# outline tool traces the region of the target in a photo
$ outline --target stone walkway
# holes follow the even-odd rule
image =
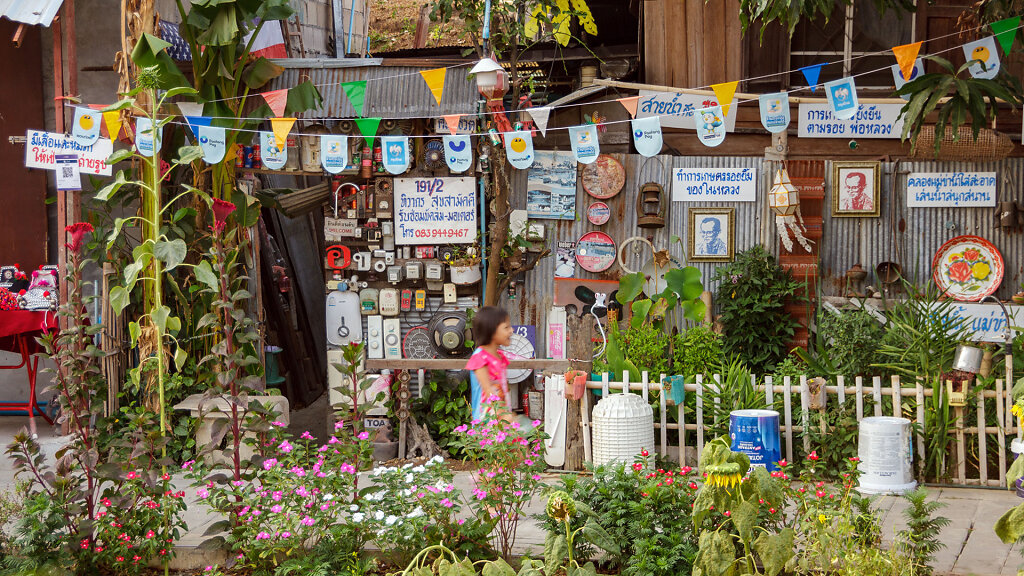
[[[1022,502],[1013,492],[995,489],[930,487],[930,497],[947,504],[939,513],[951,519],[951,523],[942,531],[942,540],[947,546],[938,553],[933,565],[936,574],[991,576],[1015,576],[1024,562],[1019,545],[1012,547],[1001,542],[992,530],[993,524],[1005,511]],[[215,552],[201,550],[197,547],[204,539],[203,534],[214,518],[196,498],[183,479],[175,481],[177,488],[187,490],[189,507],[184,516],[188,530],[176,547],[176,557],[171,566],[175,570],[197,569],[222,560],[223,556]],[[896,496],[877,497],[875,505],[883,514],[883,540],[891,542],[896,532],[905,527],[903,512],[906,503]],[[529,517],[520,521],[515,550],[521,554],[542,555],[545,534],[538,524]],[[26,417],[4,416],[0,418],[0,436],[5,444],[26,422]],[[0,461],[0,491],[12,490],[14,486],[12,465],[6,458]],[[40,429],[40,439],[45,451],[51,454],[56,450],[58,441],[52,429],[43,424]],[[456,484],[465,494],[472,490],[472,478],[467,471],[456,474]],[[528,508],[528,514],[540,513],[544,507],[536,499]],[[559,474],[547,474],[545,482],[555,483]]]

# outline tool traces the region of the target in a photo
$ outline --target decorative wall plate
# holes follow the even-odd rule
[[[937,286],[949,296],[959,301],[978,301],[996,291],[1001,283],[1004,273],[1004,264],[1003,257],[993,244],[981,237],[970,235],[954,237],[942,245],[936,253],[932,262],[933,278]]]
[[[576,247],[576,259],[582,269],[587,271],[597,273],[608,269],[616,261],[617,251],[615,243],[610,236],[602,232],[594,231],[587,233],[580,237]]]
[[[590,223],[596,225],[602,225],[608,222],[610,218],[610,208],[606,203],[598,201],[589,205],[587,212],[587,216]]]
[[[626,173],[624,168],[620,162],[610,155],[601,155],[593,163],[586,165],[582,172],[582,184],[585,191],[593,197],[600,200],[605,200],[616,196],[624,186]]]

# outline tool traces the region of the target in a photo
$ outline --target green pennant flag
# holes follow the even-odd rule
[[[1021,18],[1020,16],[1009,18],[991,23],[990,26],[1002,48],[1005,56],[1010,54],[1016,34],[1017,28],[1019,27]]]
[[[362,118],[364,111],[364,102],[366,87],[366,81],[353,81],[340,84],[358,116]]]
[[[378,117],[374,118],[359,118],[354,120],[360,132],[363,136],[368,146],[372,147],[373,138],[376,134],[382,118]]]

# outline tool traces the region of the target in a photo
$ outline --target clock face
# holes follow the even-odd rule
[[[535,353],[534,345],[531,342],[526,333],[525,326],[515,326],[513,329],[510,345],[501,347],[501,349],[511,360],[535,358]],[[509,384],[517,384],[526,380],[533,371],[529,369],[510,369],[506,371]]]

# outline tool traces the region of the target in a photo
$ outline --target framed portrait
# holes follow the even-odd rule
[[[700,262],[727,262],[733,260],[735,249],[735,232],[734,228],[735,208],[689,208],[688,213],[688,260]]]
[[[880,177],[881,167],[880,162],[833,162],[831,192],[832,209],[831,213],[833,217],[878,217],[880,213]]]

